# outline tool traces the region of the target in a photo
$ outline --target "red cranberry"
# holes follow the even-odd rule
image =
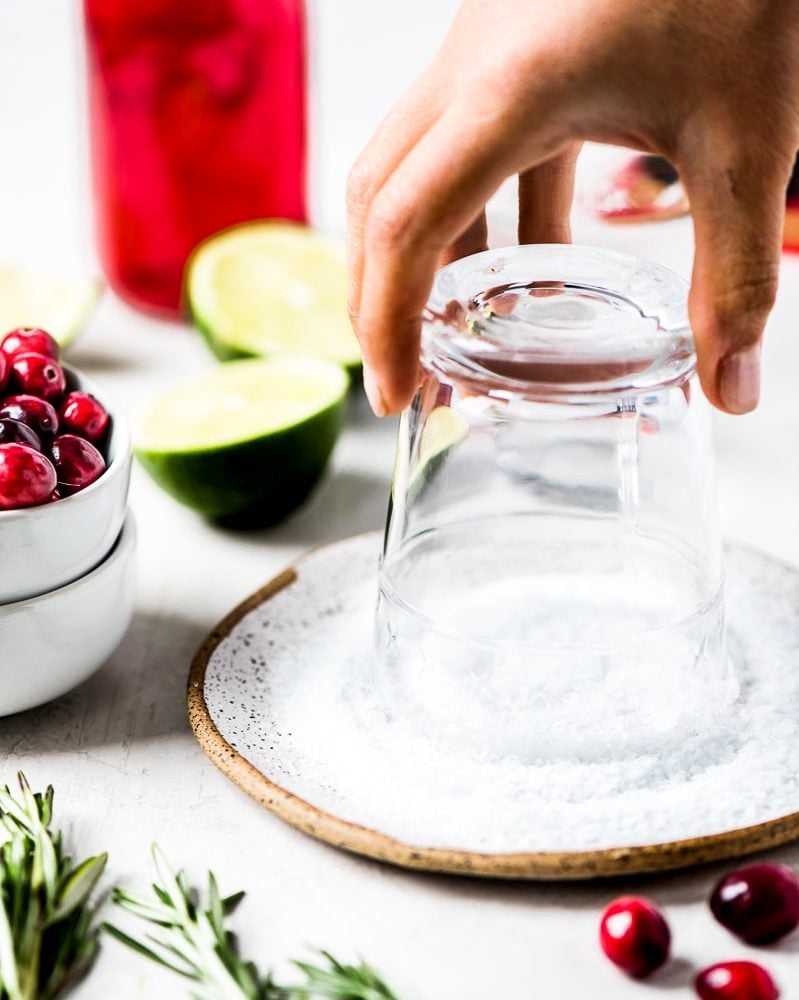
[[[671,938],[669,927],[658,909],[649,899],[628,896],[618,898],[609,904],[602,916],[600,927],[600,943],[605,954],[616,965],[630,975],[640,979],[647,976],[661,966],[668,958]]]
[[[57,412],[51,403],[32,395],[20,394],[8,397],[0,402],[0,418],[9,418],[27,424],[42,440],[49,440],[58,430],[59,424]]]
[[[72,434],[62,434],[54,439],[51,450],[53,462],[56,470],[59,491],[64,496],[79,492],[97,479],[105,469],[105,462],[99,451],[89,442],[82,438]]]
[[[61,424],[64,430],[80,435],[90,441],[95,442],[102,438],[108,426],[109,416],[104,407],[91,395],[76,391],[68,394],[61,408]]]
[[[22,422],[8,418],[0,418],[0,444],[11,443],[17,443],[29,446],[41,452],[41,443],[39,437],[32,429]]]
[[[63,371],[58,363],[45,355],[34,353],[24,353],[15,356],[12,360],[12,382],[21,393],[28,393],[46,400],[51,400],[57,398],[64,392],[66,383]]]
[[[763,944],[774,942],[794,930],[799,923],[799,878],[793,870],[782,865],[759,863],[740,868],[721,879],[714,888],[710,900],[710,907],[714,916],[723,926],[748,943]]]
[[[0,509],[6,510],[33,506],[45,502],[49,497],[56,485],[56,472],[49,460],[38,451],[18,443],[0,444]]]
[[[0,352],[10,359],[24,353],[35,353],[43,355],[57,361],[60,353],[59,345],[51,335],[40,328],[26,327],[19,327],[7,333],[0,343]]]
[[[748,961],[730,961],[716,964],[701,971],[697,976],[695,982],[696,994],[703,1000],[777,1000],[780,994],[775,982],[767,971],[758,964]]]
[[[4,354],[0,353],[0,392],[2,392],[8,382],[10,374],[10,365],[8,360]]]

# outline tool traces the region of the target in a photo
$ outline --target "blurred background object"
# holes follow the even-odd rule
[[[595,171],[584,183],[581,199],[587,210],[602,221],[612,223],[639,223],[664,221],[690,213],[690,204],[676,167],[665,157],[616,149],[609,153],[604,162],[597,160]],[[799,155],[786,193],[786,214],[783,241],[786,250],[799,250]]]
[[[788,187],[786,202],[786,215],[784,231],[784,247],[788,250],[799,251],[799,155]]]
[[[188,254],[204,238],[235,223],[261,217],[306,220],[305,34],[303,0],[205,0],[199,5],[176,0],[143,0],[134,4],[107,0],[84,0],[88,71],[89,119],[95,199],[95,218],[101,262],[111,285],[123,298],[141,307],[178,315],[183,271]]]
[[[84,274],[68,274],[34,269],[0,261],[0,332],[27,325],[39,327],[49,331],[62,348],[69,346],[87,321],[102,291],[101,282]]]
[[[690,210],[689,202],[676,168],[664,157],[646,154],[632,154],[627,150],[615,150],[609,157],[606,165],[599,169],[585,195],[586,206],[604,221],[614,223],[627,223],[663,221],[687,214]]]

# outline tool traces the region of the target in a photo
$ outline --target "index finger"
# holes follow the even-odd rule
[[[421,315],[430,292],[438,259],[448,244],[469,225],[502,181],[523,166],[548,158],[561,147],[551,135],[522,133],[520,123],[480,118],[466,100],[460,98],[422,137],[391,174],[369,207],[364,233],[364,265],[357,330],[362,347],[373,408],[384,413],[397,411],[409,402],[417,383]],[[549,116],[540,115],[537,120],[544,122]]]
[[[351,319],[354,325],[358,317],[363,264],[363,243],[366,215],[372,200],[390,174],[440,114],[445,100],[444,88],[434,63],[416,81],[384,119],[351,169],[347,181],[347,217],[348,305]]]

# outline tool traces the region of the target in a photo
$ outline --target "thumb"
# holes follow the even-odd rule
[[[777,289],[785,206],[785,191],[790,167],[784,167],[772,146],[769,151],[771,163],[755,162],[744,156],[724,169],[715,158],[705,157],[699,169],[684,166],[681,171],[692,206],[696,243],[690,302],[690,315],[697,348],[697,370],[704,392],[713,405],[735,415],[751,411],[758,404],[760,389],[760,344],[766,320],[773,305]]]

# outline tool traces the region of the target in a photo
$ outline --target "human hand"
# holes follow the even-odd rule
[[[706,396],[719,408],[738,414],[754,409],[759,397],[761,336],[776,292],[786,187],[799,141],[799,4],[782,0],[663,0],[649,5],[621,0],[465,0],[434,61],[390,113],[353,168],[348,184],[350,313],[365,356],[364,383],[374,410],[380,415],[400,409],[409,401],[417,385],[420,319],[438,265],[486,247],[485,202],[508,176],[519,173],[519,242],[568,242],[575,158],[581,140],[620,144],[667,156],[678,168],[692,205],[697,242],[689,307],[697,348],[697,368]]]

